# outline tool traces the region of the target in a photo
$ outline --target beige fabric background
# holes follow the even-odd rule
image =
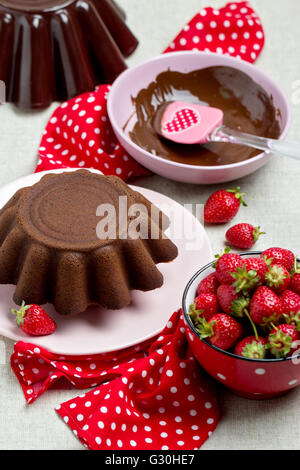
[[[241,399],[227,392],[221,393],[222,418],[216,431],[202,449],[300,449],[300,390],[296,389],[284,397],[271,401],[258,402]],[[77,391],[50,391],[31,406],[26,406],[21,390],[8,365],[8,359],[12,349],[12,342],[0,337],[0,396],[0,449],[82,449],[81,445],[54,411],[55,405],[77,395]],[[289,247],[300,254],[299,228],[300,162],[275,156],[264,169],[238,182],[247,193],[248,207],[241,210],[236,220],[261,224],[267,234],[256,247],[263,248],[274,244]],[[256,65],[277,81],[293,103],[293,122],[289,138],[299,139],[300,106],[293,94],[300,76],[300,58],[299,54],[300,34],[299,24],[300,4],[298,0],[288,0],[277,2],[273,0],[250,0],[262,19],[266,34],[266,46]],[[160,53],[183,25],[203,6],[220,7],[225,3],[221,0],[119,0],[120,4],[126,9],[130,26],[140,40],[139,50],[127,61],[131,65]],[[0,184],[2,185],[35,170],[36,152],[43,129],[56,104],[44,112],[20,112],[9,105],[0,106]],[[182,203],[203,203],[213,188],[180,184],[157,177],[139,179],[138,184],[164,193]],[[214,251],[219,251],[223,245],[224,227],[212,227],[208,231]],[[6,348],[6,365],[2,354]]]

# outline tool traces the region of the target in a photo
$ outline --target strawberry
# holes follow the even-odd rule
[[[283,312],[288,315],[290,316],[292,312],[293,313],[297,313],[300,309],[300,296],[292,291],[287,289],[280,295],[280,299],[283,307]]]
[[[268,259],[272,259],[272,264],[277,264],[281,266],[283,266],[290,272],[294,265],[295,259],[295,255],[289,250],[281,248],[276,247],[272,247],[264,251],[261,255],[263,258]]]
[[[283,314],[284,319],[286,324],[288,324],[293,325],[300,333],[300,311],[296,312],[297,313],[292,312],[289,314]]]
[[[240,295],[236,292],[234,287],[230,285],[223,284],[218,287],[217,294],[219,304],[224,312],[227,314],[232,315],[236,317],[243,317],[245,308],[249,307],[250,299]]]
[[[16,321],[18,326],[27,334],[33,336],[38,336],[49,335],[53,333],[56,329],[56,324],[46,313],[43,308],[35,304],[25,305],[24,300],[21,305],[20,310],[11,309],[11,313],[16,314]]]
[[[232,274],[235,280],[233,284],[237,292],[247,292],[252,289],[264,283],[266,274],[268,267],[266,261],[261,258],[255,257],[247,258],[243,260],[244,264],[242,268],[237,268],[236,273]]]
[[[236,225],[235,225],[228,229],[225,236],[230,245],[243,249],[250,249],[256,242],[260,236],[266,232],[260,232],[260,227],[255,227],[250,224],[246,223],[241,223]]]
[[[268,336],[268,342],[266,347],[270,350],[271,354],[277,358],[286,357],[291,356],[299,348],[300,342],[300,335],[296,328],[292,325],[286,324],[280,324],[272,330]]]
[[[300,273],[297,272],[292,275],[289,286],[289,289],[299,295],[300,295]]]
[[[232,277],[232,273],[236,272],[238,268],[242,268],[243,264],[243,259],[240,255],[233,253],[229,253],[229,249],[225,249],[225,253],[221,255],[216,255],[217,260],[215,264],[216,274],[218,281],[222,284],[231,284],[234,282],[234,278]]]
[[[217,289],[220,283],[219,282],[216,276],[216,272],[213,272],[201,281],[198,286],[197,290],[197,294],[199,295],[208,293],[212,294],[216,294],[217,293]]]
[[[200,339],[208,338],[208,341],[213,345],[225,350],[232,348],[242,336],[243,332],[243,329],[241,324],[227,314],[219,313],[212,317],[209,321],[203,320],[197,328],[200,334]]]
[[[284,313],[282,303],[279,297],[269,288],[265,286],[261,286],[256,289],[250,302],[250,316],[254,323],[262,326],[266,326],[271,322],[277,322]]]
[[[238,211],[241,204],[247,206],[243,199],[244,194],[239,193],[240,188],[238,187],[234,189],[224,190],[220,190],[213,193],[208,199],[205,205],[204,210],[204,222],[212,224],[220,224],[228,222],[236,215]]]
[[[276,264],[272,264],[269,268],[266,274],[265,279],[266,285],[276,292],[281,293],[287,289],[290,283],[290,278],[289,271],[283,266],[278,265]]]
[[[207,321],[214,315],[219,311],[219,308],[217,296],[214,294],[200,294],[195,300],[193,304],[190,307],[189,313],[192,317],[193,321],[197,323],[204,317]]]
[[[296,257],[295,260],[294,267],[291,273],[291,279],[289,287],[290,291],[291,290],[299,295],[300,295],[300,265],[298,265]]]
[[[240,341],[235,347],[234,352],[236,355],[248,358],[257,359],[264,359],[266,356],[266,340],[262,337],[248,336]]]

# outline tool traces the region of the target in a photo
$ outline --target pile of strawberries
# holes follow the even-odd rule
[[[230,350],[240,356],[256,359],[273,358],[283,358],[295,354],[300,347],[300,271],[294,254],[290,250],[274,247],[266,250],[258,257],[242,257],[226,248],[225,253],[216,256],[215,271],[202,280],[198,286],[196,298],[190,309],[191,318],[201,338],[224,350]]]

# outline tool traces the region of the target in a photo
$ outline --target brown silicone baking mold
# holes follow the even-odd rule
[[[125,14],[113,0],[0,0],[0,79],[6,83],[6,100],[24,109],[45,108],[53,101],[63,101],[83,92],[93,90],[99,83],[110,83],[127,67],[123,59],[134,51],[138,42],[125,23]]]

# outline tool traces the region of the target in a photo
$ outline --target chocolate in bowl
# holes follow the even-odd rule
[[[161,73],[145,88],[139,91],[136,97],[132,98],[137,117],[137,122],[129,133],[131,140],[139,146],[154,155],[177,162],[190,165],[207,166],[223,165],[241,162],[261,153],[262,151],[239,145],[224,143],[213,143],[202,145],[184,145],[168,141],[159,136],[154,129],[153,123],[158,107],[166,101],[185,101],[208,105],[219,108],[224,112],[224,124],[230,128],[257,135],[277,139],[280,135],[280,126],[279,121],[280,111],[275,108],[272,97],[257,83],[245,73],[238,69],[226,66],[212,66],[187,73],[168,70]]]

